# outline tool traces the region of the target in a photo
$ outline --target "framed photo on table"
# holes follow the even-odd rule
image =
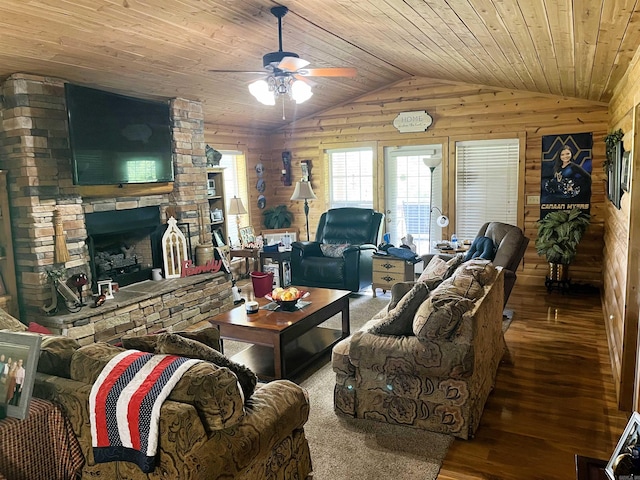
[[[240,228],[240,234],[242,245],[245,246],[255,242],[255,234],[254,230],[252,226],[246,226],[248,227],[244,227]]]
[[[32,393],[40,350],[41,338],[39,334],[23,332],[9,332],[1,331],[0,336],[0,390],[0,408],[7,416],[22,419],[26,418]]]

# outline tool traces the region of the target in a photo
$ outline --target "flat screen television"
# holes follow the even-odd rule
[[[139,99],[66,83],[65,89],[68,117],[74,184],[79,185],[115,185],[137,183],[153,183],[174,181],[174,177],[171,144],[170,112],[168,102],[159,102]]]

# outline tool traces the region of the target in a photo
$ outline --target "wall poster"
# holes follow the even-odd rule
[[[541,185],[540,208],[540,218],[544,218],[548,212],[578,208],[589,215],[590,209],[592,161],[592,150],[593,142],[591,133],[579,133],[578,134],[548,135],[542,137]]]

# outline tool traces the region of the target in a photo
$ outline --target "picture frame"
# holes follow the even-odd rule
[[[16,377],[9,372],[0,379],[0,404],[7,416],[22,419],[27,418],[35,378],[40,351],[40,347],[42,338],[39,334],[26,332],[16,332],[0,331],[0,359],[4,356],[2,369],[4,373],[4,366],[11,356],[12,363],[16,362],[16,368],[22,368],[24,377],[22,383],[18,384],[15,379]]]
[[[221,230],[217,229],[212,232],[213,236],[213,239],[216,245],[216,247],[222,247],[226,246],[225,240]]]
[[[209,178],[207,184],[207,195],[210,197],[215,197],[216,195],[216,184],[215,179],[211,178]]]
[[[211,210],[211,218],[212,222],[219,222],[223,221],[223,211],[220,209],[215,209]]]
[[[255,243],[255,234],[254,230],[252,226],[246,226],[248,227],[244,227],[240,228],[240,234],[242,245],[248,245],[252,243]]]
[[[621,187],[622,191],[628,193],[630,188],[630,174],[631,160],[629,151],[625,151],[622,155],[621,170]]]
[[[618,210],[622,207],[620,201],[622,192],[621,183],[621,175],[622,159],[624,151],[622,140],[620,141],[614,146],[611,158],[608,159],[607,168],[607,197]]]
[[[305,181],[310,182],[311,180],[311,161],[309,160],[303,160],[301,162],[302,180]]]
[[[620,472],[616,470],[616,466],[618,466],[620,456],[630,452],[630,449],[634,446],[640,447],[640,413],[636,412],[633,412],[616,446],[612,455],[605,468],[605,473],[610,480],[619,480],[623,478],[633,478],[633,475],[620,475]]]

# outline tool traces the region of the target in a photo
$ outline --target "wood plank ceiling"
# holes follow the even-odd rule
[[[355,67],[359,74],[354,78],[314,78],[313,97],[300,106],[289,100],[270,107],[259,104],[249,93],[246,86],[261,75],[210,72],[215,69],[262,71],[262,55],[278,50],[277,20],[269,11],[279,3],[261,0],[3,0],[0,4],[0,78],[19,72],[58,77],[72,82],[144,98],[170,98],[178,96],[203,101],[206,123],[270,130],[414,75],[569,96],[607,102],[617,82],[622,78],[640,42],[640,0],[288,0],[284,3],[290,10],[283,20],[283,48],[311,62],[310,67]]]

